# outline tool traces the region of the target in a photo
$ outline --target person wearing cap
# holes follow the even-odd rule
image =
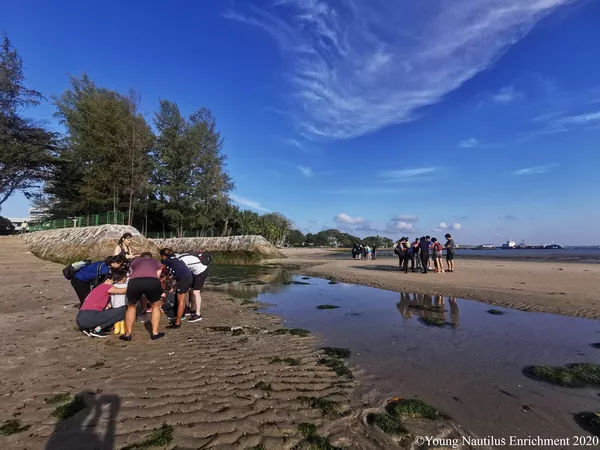
[[[447,271],[453,273],[455,269],[454,256],[455,258],[455,244],[451,234],[447,233],[445,237],[447,241],[445,244],[446,252],[446,258],[448,269]]]

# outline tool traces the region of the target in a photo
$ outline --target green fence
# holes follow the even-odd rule
[[[106,213],[76,217],[64,219],[58,219],[37,223],[31,223],[28,228],[29,232],[48,230],[66,228],[70,228],[102,225],[107,224],[125,224],[125,214],[121,212],[108,212]]]
[[[214,229],[209,229],[205,230],[188,230],[184,231],[182,237],[210,237],[221,236],[218,230]],[[146,232],[145,236],[150,239],[158,239],[179,238],[177,232],[173,231],[169,231],[165,232]]]

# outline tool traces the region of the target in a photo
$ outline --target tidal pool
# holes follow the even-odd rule
[[[523,373],[524,368],[531,365],[563,366],[567,364],[585,362],[600,363],[600,351],[590,345],[600,341],[600,325],[598,321],[495,307],[483,303],[440,295],[436,296],[401,293],[342,283],[330,284],[329,280],[302,277],[283,270],[263,285],[251,283],[260,281],[259,275],[232,285],[211,286],[217,289],[226,289],[231,295],[241,298],[236,289],[246,296],[251,288],[255,299],[270,305],[265,310],[283,317],[288,326],[308,329],[323,336],[324,345],[349,348],[352,352],[350,363],[365,371],[361,390],[375,389],[382,399],[394,397],[417,397],[452,416],[457,422],[479,437],[493,436],[499,438],[538,436],[545,438],[570,438],[587,434],[576,424],[575,415],[585,411],[600,411],[600,389],[576,389],[557,386],[528,378]],[[334,305],[340,308],[320,310],[318,305]],[[294,282],[310,283],[306,285],[284,284]],[[505,314],[490,314],[491,309]]]

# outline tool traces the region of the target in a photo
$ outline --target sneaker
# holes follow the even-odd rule
[[[178,326],[175,322],[172,322],[171,324],[166,327],[166,328],[171,329],[177,329],[181,328],[181,327],[180,323]]]
[[[192,323],[194,322],[201,321],[202,319],[202,315],[192,314],[188,320],[188,322]]]
[[[92,336],[90,335],[90,331],[86,329],[81,329],[82,334],[88,337]]]
[[[90,336],[98,338],[105,338],[109,336],[109,334],[101,330],[102,331],[99,331],[93,330],[89,332],[90,334]]]
[[[129,336],[125,335],[121,335],[120,337],[119,335],[119,339],[123,341],[127,341],[127,342],[132,340],[132,336],[130,334]]]
[[[151,340],[157,340],[165,336],[165,334],[164,332],[160,332],[156,334],[151,336]]]
[[[186,319],[186,315],[184,314],[181,319],[181,321],[185,321]]]

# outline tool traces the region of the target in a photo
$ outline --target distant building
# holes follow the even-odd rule
[[[8,218],[15,228],[15,232],[19,233],[28,231],[28,224],[31,220],[28,218]]]

